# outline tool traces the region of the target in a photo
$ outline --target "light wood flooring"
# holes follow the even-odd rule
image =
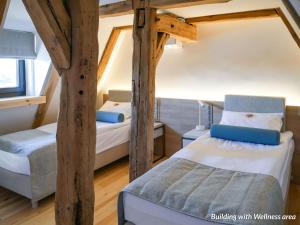
[[[117,216],[116,207],[117,195],[121,189],[127,185],[128,181],[128,159],[123,159],[95,172],[95,178],[95,225],[117,225]],[[54,225],[54,195],[51,196],[41,201],[39,207],[36,209],[32,209],[29,200],[16,194],[4,189],[0,189],[0,225]],[[289,221],[288,225],[300,225],[300,185],[291,185],[287,209],[287,213],[293,214],[297,214],[297,221]]]

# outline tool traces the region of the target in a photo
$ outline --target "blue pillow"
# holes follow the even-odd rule
[[[210,133],[211,133],[211,137],[217,138],[234,141],[253,143],[257,144],[272,145],[279,145],[280,143],[280,133],[279,131],[263,129],[252,128],[244,127],[233,126],[223,125],[212,125]]]
[[[97,111],[96,114],[96,121],[111,123],[117,123],[124,122],[124,114],[116,112]]]

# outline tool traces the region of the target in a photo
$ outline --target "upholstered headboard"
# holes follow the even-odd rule
[[[243,112],[264,113],[282,113],[283,115],[283,131],[285,128],[285,119],[286,111],[285,98],[275,97],[267,97],[253,96],[231,95],[226,95],[225,98],[224,106],[224,110],[230,111]]]
[[[131,91],[123,90],[109,90],[108,93],[103,95],[103,102],[107,101],[108,100],[118,102],[131,102],[132,98],[132,93]],[[159,100],[155,99],[155,120],[158,120],[159,116],[158,115],[158,101]]]
[[[118,102],[131,102],[132,97],[132,93],[131,91],[121,90],[109,90],[108,95],[108,100]]]

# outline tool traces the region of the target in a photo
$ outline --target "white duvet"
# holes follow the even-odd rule
[[[96,138],[96,154],[100,153],[115,146],[122,144],[128,141],[130,136],[130,118],[122,123],[112,123],[96,122],[96,129],[97,133]],[[0,167],[15,173],[30,175],[30,164],[28,158],[25,156],[11,153],[0,150]],[[56,134],[57,127],[57,123],[53,123],[37,128],[39,130],[53,134]]]
[[[277,146],[271,146],[237,142],[230,141],[221,139],[211,138],[209,133],[202,136],[172,156],[173,157],[181,158],[189,160],[209,166],[224,169],[245,172],[265,174],[270,175],[276,178],[282,186],[284,182],[286,171],[284,168],[288,159],[293,152],[292,148],[289,146],[292,142],[292,138],[293,134],[290,132],[281,133],[281,144]]]

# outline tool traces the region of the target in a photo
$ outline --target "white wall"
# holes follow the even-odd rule
[[[18,108],[4,109],[0,110],[0,135],[3,134],[23,130],[32,128],[33,121],[37,108],[36,104],[35,106],[17,107]],[[37,54],[37,58],[26,68],[31,70],[35,74],[27,75],[28,80],[27,89],[28,87],[27,93],[31,95],[39,95],[42,87],[50,65],[51,60],[44,45],[38,36],[36,39],[37,43],[36,48]],[[9,6],[6,19],[4,24],[4,28],[8,29],[12,29],[33,32],[37,35],[37,33],[31,20],[21,0],[11,0],[10,6]],[[49,120],[53,119],[53,115],[49,114]]]
[[[197,43],[187,44],[181,49],[166,49],[157,69],[156,82],[156,96],[163,97],[193,99],[222,100],[225,94],[241,94],[252,95],[283,96],[287,98],[287,103],[291,105],[300,105],[300,51],[287,29],[279,18],[263,19],[207,23],[198,26],[199,36]],[[104,92],[110,89],[131,89],[131,69],[132,43],[131,32],[129,31],[123,34],[120,46],[117,50],[118,60],[113,61],[109,73],[105,77],[101,87]]]

